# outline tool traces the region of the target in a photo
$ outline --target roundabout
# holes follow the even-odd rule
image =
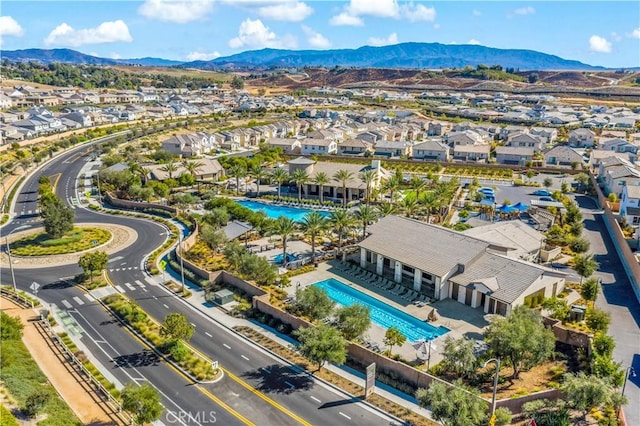
[[[83,223],[73,228],[75,233],[59,239],[52,244],[46,244],[47,238],[42,227],[32,228],[13,233],[8,238],[14,268],[33,268],[72,264],[77,264],[79,258],[82,254],[97,250],[105,251],[110,255],[119,251],[133,244],[138,237],[138,233],[132,228],[122,225],[98,223]],[[1,263],[9,262],[6,250],[0,254]],[[57,254],[46,254],[46,249],[51,249],[50,253]],[[57,244],[61,240],[67,240]]]

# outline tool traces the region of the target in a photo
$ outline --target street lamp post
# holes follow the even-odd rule
[[[496,396],[499,376],[500,366],[500,358],[499,357],[495,358],[488,359],[483,365],[483,369],[491,362],[495,362],[496,366],[496,370],[494,380],[493,390],[492,397],[492,402],[490,416],[490,425],[493,426],[495,422]]]
[[[30,228],[30,225],[23,225],[16,228],[5,236],[5,242],[8,258],[12,280],[12,283],[14,292],[17,292],[17,288],[14,271],[10,248],[9,242],[8,241],[8,237],[14,232]]]

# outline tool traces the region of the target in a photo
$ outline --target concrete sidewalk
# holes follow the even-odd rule
[[[186,285],[192,293],[190,297],[183,300],[208,317],[230,329],[240,326],[250,327],[265,336],[286,347],[294,346],[294,340],[265,325],[244,319],[232,317],[205,300],[204,291],[198,286],[185,280]],[[429,419],[433,419],[430,410],[420,407],[414,397],[396,390],[376,380],[376,387],[374,393]],[[329,363],[325,368],[358,385],[365,387],[365,375],[351,368]],[[166,278],[181,284],[178,274],[168,268]],[[150,277],[146,279],[172,292],[162,284],[162,280],[158,277]]]

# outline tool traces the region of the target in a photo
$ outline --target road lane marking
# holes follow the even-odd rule
[[[169,309],[168,305],[164,304],[162,305],[167,309]]]
[[[93,302],[94,300],[94,299],[90,294],[86,293],[85,295],[84,293],[85,298],[90,302]]]
[[[246,360],[249,361],[249,358],[244,355],[241,355],[241,359],[242,358]]]
[[[158,300],[157,296],[153,295],[155,296],[152,296],[154,300]]]
[[[123,288],[119,285],[116,285],[115,287],[118,292],[123,293],[125,292]]]
[[[291,388],[295,388],[295,385],[294,385],[288,381],[283,382],[288,385]]]
[[[213,337],[209,332],[205,332],[205,335],[209,337]]]
[[[67,309],[71,309],[73,307],[66,299],[62,299],[64,300],[61,300],[61,302]]]
[[[232,349],[231,348],[229,345],[225,344],[223,344],[224,347],[228,349]]]
[[[236,376],[227,369],[223,367],[221,368],[229,378],[233,380],[251,392],[282,412],[286,414],[304,426],[313,426],[309,422],[285,407],[270,398],[262,392],[256,389],[251,385]]]
[[[86,303],[80,299],[80,297],[76,296],[75,296],[74,295],[73,300],[80,305],[84,305]]]
[[[263,367],[262,370],[269,374],[271,373],[271,370],[267,369],[269,368]]]
[[[136,290],[134,286],[133,285],[129,283],[125,283],[125,284],[130,290],[134,291]]]
[[[196,386],[200,391],[222,407],[224,409],[235,417],[243,423],[248,426],[256,426],[251,421],[236,411],[231,407],[223,401],[221,400],[206,389],[200,386]]]
[[[195,328],[196,328],[196,324],[192,322],[190,324]]]
[[[317,398],[313,396],[310,396],[311,399],[318,403],[322,403],[320,402],[322,401]]]
[[[338,413],[349,420],[351,420],[351,417],[341,412]]]

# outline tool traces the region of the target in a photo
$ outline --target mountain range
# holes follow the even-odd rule
[[[336,66],[366,68],[424,68],[429,69],[474,67],[480,64],[497,65],[524,70],[601,70],[605,68],[590,65],[531,50],[491,48],[479,45],[448,45],[437,43],[403,43],[394,45],[378,47],[365,46],[357,49],[310,50],[295,50],[267,49],[248,51],[208,61],[183,62],[157,58],[111,59],[89,55],[69,49],[29,49],[10,51],[1,51],[2,58],[17,61],[60,62],[78,64],[111,65],[171,66],[211,69],[221,68],[250,69],[269,67],[298,67],[309,66],[332,67]]]

